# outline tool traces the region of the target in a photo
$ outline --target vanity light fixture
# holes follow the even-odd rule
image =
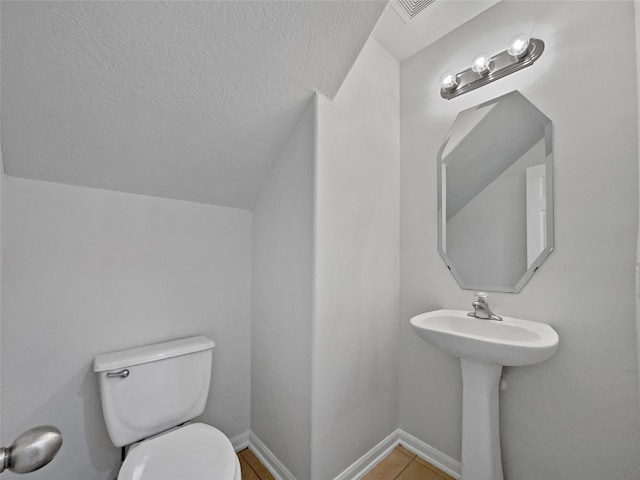
[[[473,59],[471,69],[476,73],[484,76],[489,73],[491,64],[491,58],[488,53],[483,52],[476,55]]]
[[[458,82],[455,74],[450,71],[446,71],[448,72],[443,73],[440,78],[441,88],[448,92],[454,90],[458,86]]]
[[[541,39],[532,38],[525,34],[518,34],[511,39],[507,49],[492,56],[485,53],[479,53],[473,59],[471,67],[458,73],[446,72],[441,76],[441,96],[449,100],[487,84],[533,64],[542,54],[544,50],[544,43]]]
[[[507,51],[510,55],[516,58],[522,58],[527,53],[530,42],[531,39],[525,34],[518,34],[511,39],[508,46]]]

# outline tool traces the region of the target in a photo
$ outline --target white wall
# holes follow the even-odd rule
[[[457,112],[517,89],[553,121],[555,198],[555,250],[519,294],[492,294],[490,301],[496,313],[550,323],[560,334],[560,347],[552,359],[536,366],[507,369],[508,390],[501,394],[501,433],[506,476],[509,480],[637,478],[640,437],[634,301],[634,268],[638,219],[638,145],[636,69],[634,63],[634,15],[632,2],[501,2],[401,64],[401,284],[400,427],[451,456],[460,459],[461,383],[458,361],[421,341],[410,329],[408,321],[415,314],[443,307],[468,309],[474,293],[459,288],[437,253],[436,155]],[[499,52],[512,35],[525,31],[546,41],[546,51],[535,65],[449,102],[439,98],[438,81],[441,71],[464,69],[477,51]],[[617,81],[614,90],[608,86],[611,73]]]
[[[397,61],[374,40],[370,38],[333,102],[323,97],[318,98],[318,145],[315,184],[315,312],[313,335],[312,420],[312,479],[330,480],[397,428],[397,336],[399,268],[399,71]]]
[[[50,466],[29,476],[34,479],[83,478],[113,480],[119,466],[119,450],[112,446],[104,426],[96,378],[91,366],[94,357],[99,353],[198,334],[208,335],[216,341],[210,399],[202,418],[233,437],[249,429],[251,215],[249,211],[7,177],[5,185],[3,210],[2,345],[2,392],[3,446],[28,427],[48,422],[62,429],[65,444]],[[18,478],[12,473],[4,473],[3,478]]]
[[[311,451],[311,361],[313,216],[314,102],[310,102],[261,193],[253,214],[253,301],[251,379],[251,430],[297,479],[310,479]]]
[[[251,430],[296,478],[324,480],[335,477],[397,427],[397,336],[399,261],[399,70],[397,61],[374,40],[369,40],[333,102],[319,94],[297,127],[262,192],[254,212],[253,247],[252,405]]]

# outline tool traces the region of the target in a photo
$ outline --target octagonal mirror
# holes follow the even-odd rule
[[[438,209],[439,251],[446,264],[461,287],[465,289],[507,292],[519,292],[553,249],[552,127],[552,122],[517,90],[459,113],[454,122],[438,154]]]

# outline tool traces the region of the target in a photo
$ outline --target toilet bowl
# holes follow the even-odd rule
[[[201,423],[195,423],[160,434],[136,444],[130,448],[118,476],[118,480],[241,480],[240,464],[231,444],[225,435],[217,429],[209,425]]]
[[[219,430],[205,423],[188,423],[204,411],[210,384],[213,341],[205,337],[198,336],[99,355],[94,362],[94,371],[98,373],[103,413],[108,432],[113,444],[118,447],[128,446],[127,454],[119,471],[118,480],[241,480],[240,464],[230,440]]]

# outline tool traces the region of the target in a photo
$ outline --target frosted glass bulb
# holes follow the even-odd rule
[[[523,56],[527,53],[530,42],[530,37],[526,34],[522,33],[515,36],[510,40],[509,45],[507,51],[510,55],[519,58]]]
[[[451,71],[447,71],[441,75],[440,80],[442,89],[446,91],[450,91],[454,89],[458,86],[458,82],[455,74]]]
[[[486,53],[483,52],[478,54],[473,58],[472,65],[472,70],[477,73],[482,74],[489,72],[491,57]]]

